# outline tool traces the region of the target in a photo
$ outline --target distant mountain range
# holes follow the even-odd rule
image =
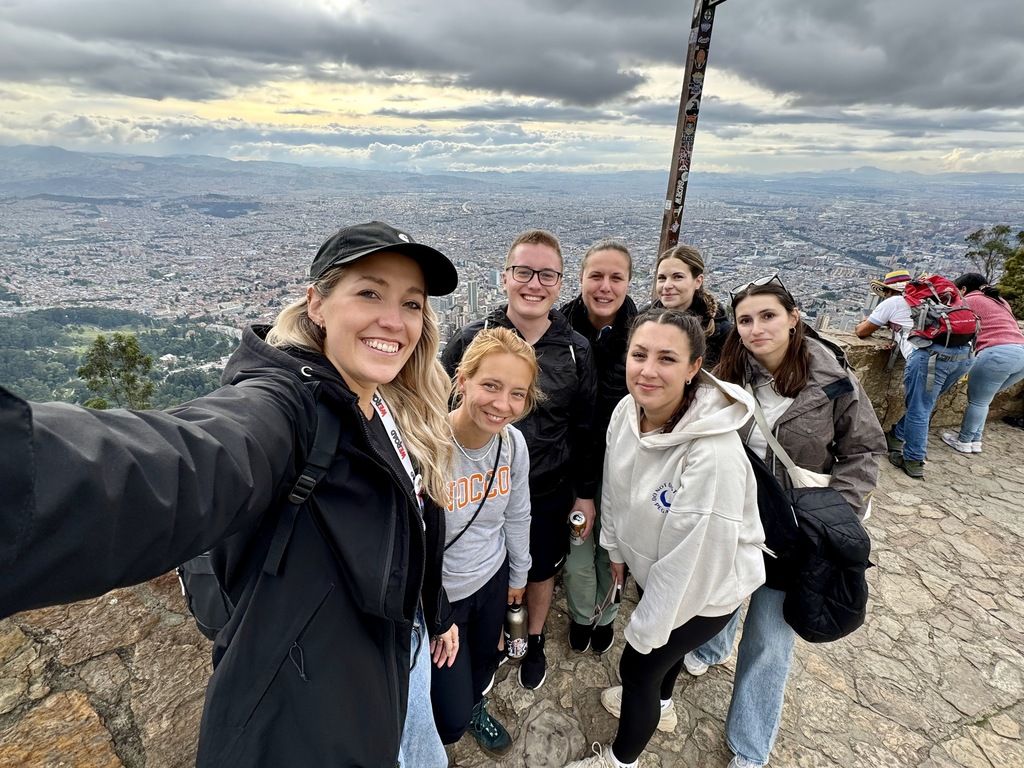
[[[668,172],[634,171],[611,173],[492,172],[432,174],[377,171],[259,161],[235,161],[217,157],[187,155],[162,157],[69,151],[55,146],[0,146],[0,197],[26,198],[38,195],[124,199],[145,199],[212,194],[228,195],[233,199],[256,197],[330,195],[341,193],[399,194],[412,192],[485,193],[490,189],[526,192],[535,189],[550,193],[656,195],[664,194]],[[766,175],[703,173],[694,175],[690,183],[708,191],[771,184],[780,192],[813,187],[875,190],[924,189],[936,184],[948,189],[953,185],[986,188],[1024,187],[1024,174],[994,173],[946,173],[930,175],[911,172],[890,172],[870,166],[847,170]]]

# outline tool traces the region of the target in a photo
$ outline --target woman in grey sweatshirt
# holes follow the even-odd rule
[[[529,551],[530,508],[528,451],[522,433],[510,424],[528,414],[540,396],[537,386],[538,364],[532,347],[510,329],[494,328],[481,331],[465,351],[455,374],[456,407],[449,417],[454,454],[447,513],[443,582],[451,603],[462,649],[451,666],[438,666],[433,669],[431,698],[439,734],[445,744],[455,743],[469,728],[482,748],[493,755],[505,754],[512,744],[506,729],[486,712],[485,690],[496,669],[496,648],[507,604],[521,603],[531,563]]]

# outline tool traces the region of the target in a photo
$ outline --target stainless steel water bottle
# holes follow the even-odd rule
[[[518,659],[525,655],[527,648],[527,611],[524,605],[514,604],[508,606],[504,632],[506,652],[509,658]]]

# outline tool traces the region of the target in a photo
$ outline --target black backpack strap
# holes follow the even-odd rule
[[[316,486],[324,477],[334,459],[340,435],[340,420],[327,404],[318,400],[316,430],[312,446],[304,466],[287,497],[287,502],[281,513],[267,553],[263,568],[264,573],[276,576],[280,571],[283,557],[292,533],[299,510],[309,498]]]
[[[498,440],[497,451],[492,471],[484,492],[483,497],[471,518],[457,535],[449,542],[444,546],[443,551],[446,551],[462,537],[475,521],[486,501],[493,484],[498,468],[503,440],[502,436],[499,432]]]

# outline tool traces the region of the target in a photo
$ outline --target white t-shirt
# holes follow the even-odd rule
[[[886,299],[879,303],[871,313],[868,319],[874,325],[890,328],[902,354],[906,360],[917,349],[908,341],[908,333],[914,327],[909,304],[900,294]]]
[[[765,417],[768,427],[774,431],[775,422],[790,408],[795,398],[781,396],[775,389],[773,382],[769,380],[758,384],[753,391]],[[767,453],[767,440],[756,422],[747,438],[747,446],[764,461]]]

